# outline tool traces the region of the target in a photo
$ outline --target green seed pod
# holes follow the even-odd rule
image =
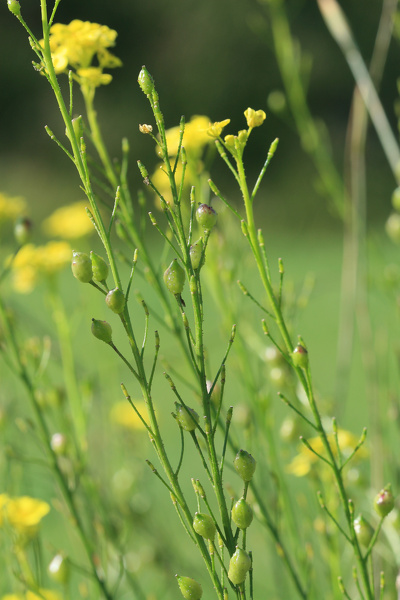
[[[145,66],[143,66],[140,72],[138,77],[138,81],[139,85],[143,92],[147,95],[151,94],[154,88],[154,81],[152,77],[148,71],[147,70]]]
[[[10,12],[16,16],[19,16],[21,12],[20,7],[20,3],[16,0],[7,0],[7,4],[10,11]]]
[[[394,497],[391,490],[391,484],[389,484],[382,489],[376,497],[374,503],[374,507],[379,516],[383,518],[387,516],[391,512],[394,507]]]
[[[243,481],[247,482],[251,480],[253,476],[256,466],[256,462],[252,455],[246,451],[241,449],[237,454],[234,460],[234,467],[237,472]]]
[[[84,283],[89,283],[92,279],[93,275],[92,268],[92,263],[89,256],[85,253],[73,251],[73,258],[71,266],[74,277],[80,281]]]
[[[14,236],[18,244],[22,246],[28,242],[31,236],[32,224],[31,220],[26,217],[21,217],[16,220],[14,227]]]
[[[183,576],[176,575],[176,576],[180,590],[183,596],[187,600],[200,600],[202,596],[202,586],[198,582],[191,578]]]
[[[90,253],[90,257],[92,264],[93,280],[100,282],[106,281],[109,271],[108,266],[104,259],[100,256],[92,251]]]
[[[202,237],[199,240],[190,246],[190,250],[189,251],[191,262],[193,269],[197,269],[199,267],[201,258],[203,251],[204,246]]]
[[[400,187],[398,187],[393,191],[391,199],[393,208],[397,211],[400,212]]]
[[[217,214],[215,210],[210,206],[206,204],[200,204],[196,211],[196,218],[200,226],[205,230],[211,230],[216,223],[217,219]]]
[[[123,293],[118,287],[114,289],[109,291],[105,298],[107,306],[114,312],[118,314],[122,313],[125,307],[125,297]]]
[[[48,566],[48,573],[50,578],[55,581],[62,584],[66,584],[68,582],[70,575],[70,570],[69,566],[68,561],[62,554],[56,554],[53,558]]]
[[[354,521],[354,529],[359,543],[366,547],[368,547],[373,535],[374,531],[373,527],[370,524],[361,514]]]
[[[250,525],[253,519],[253,511],[251,507],[245,499],[241,498],[233,505],[231,513],[232,519],[236,526],[241,529],[247,529]]]
[[[177,420],[180,425],[184,430],[188,431],[192,431],[196,428],[199,421],[199,416],[197,412],[193,409],[187,406],[187,409],[183,406],[176,403],[175,405],[176,409],[176,414]]]
[[[112,340],[112,329],[110,325],[107,321],[101,320],[97,320],[93,318],[92,320],[91,331],[94,336],[98,339],[105,342],[105,343],[110,344]]]
[[[183,268],[178,263],[177,259],[174,259],[164,273],[164,281],[169,291],[174,294],[180,294],[183,290],[184,285],[185,281],[185,272]]]
[[[298,344],[294,350],[291,355],[294,366],[306,369],[308,365],[308,352],[304,346],[300,344]]]
[[[212,518],[208,514],[200,513],[196,512],[193,522],[193,527],[196,532],[204,538],[209,540],[213,540],[215,536],[216,532],[216,526]]]
[[[251,566],[251,561],[250,557],[247,552],[237,547],[235,552],[232,556],[230,560],[229,565],[228,576],[231,582],[236,585],[243,583],[249,570]]]

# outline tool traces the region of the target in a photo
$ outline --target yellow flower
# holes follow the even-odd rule
[[[92,223],[85,210],[87,203],[86,201],[80,201],[67,206],[62,207],[58,209],[53,213],[43,222],[42,227],[45,233],[50,236],[60,237],[64,239],[77,239],[93,232],[94,228]]]
[[[257,127],[262,125],[262,124],[266,118],[266,113],[262,110],[255,111],[254,109],[250,108],[249,108],[244,111],[244,114],[246,118],[248,127],[251,128]]]
[[[3,513],[4,519],[14,530],[20,534],[31,536],[35,534],[39,524],[42,519],[50,510],[49,504],[43,501],[27,496],[21,496],[23,497],[12,498],[8,498],[4,506]]]
[[[43,246],[36,246],[33,244],[27,244],[23,246],[16,256],[12,263],[13,285],[16,291],[20,293],[30,293],[41,278],[51,276],[63,268],[71,262],[72,249],[68,243],[63,241],[58,242],[52,241]]]
[[[43,600],[43,598],[46,600],[62,600],[62,596],[57,592],[49,590],[41,589],[40,589],[38,594],[35,593],[31,591],[27,591],[26,596],[26,600]]]
[[[62,598],[58,592],[50,591],[51,590],[40,589],[38,594],[28,590],[25,594],[9,594],[2,596],[1,600],[43,600],[43,598],[46,600],[62,600]]]
[[[299,477],[307,475],[318,461],[322,464],[318,456],[303,444],[299,448],[299,452],[286,468],[287,472]],[[350,432],[339,428],[338,433],[338,441],[341,453],[344,460],[352,453],[359,440]],[[316,437],[307,440],[313,450],[326,458],[326,454],[320,437]],[[354,458],[355,459],[365,458],[368,453],[363,445],[358,450]],[[335,456],[337,453],[333,434],[329,434],[328,439]]]
[[[220,136],[224,127],[230,123],[230,119],[226,119],[220,122],[216,122],[213,124],[209,123],[208,129],[207,130],[207,134],[211,137],[216,138]]]
[[[13,221],[18,217],[22,215],[26,209],[26,203],[22,198],[9,196],[6,194],[0,193],[0,226],[5,223]]]
[[[205,145],[209,143],[210,139],[207,135],[207,130],[209,125],[209,121],[208,117],[199,115],[191,116],[191,120],[185,124],[184,134],[182,144],[186,151],[187,155],[194,155],[197,157]],[[176,156],[178,151],[180,135],[180,126],[177,126],[166,130],[166,138],[169,156]],[[157,147],[157,154],[161,155],[159,147]]]
[[[66,70],[68,65],[78,71],[90,68],[94,58],[97,59],[98,67],[92,67],[99,73],[91,72],[81,76],[92,80],[92,86],[107,84],[111,81],[111,76],[102,76],[102,69],[107,68],[113,68],[121,66],[121,60],[106,49],[114,45],[118,32],[107,27],[94,23],[74,20],[68,25],[57,23],[51,27],[49,40],[53,63],[56,73],[60,73]],[[44,42],[40,41],[42,47]]]
[[[110,414],[111,421],[116,424],[132,430],[145,430],[145,427],[132,407],[127,401],[117,402],[111,409]],[[143,416],[146,410],[146,406],[144,402],[138,400],[135,405],[140,414]]]
[[[109,84],[112,80],[112,76],[109,74],[102,73],[102,70],[98,67],[89,67],[85,68],[77,69],[77,73],[80,78],[81,85],[87,85],[91,87],[97,87],[101,85],[105,85]]]

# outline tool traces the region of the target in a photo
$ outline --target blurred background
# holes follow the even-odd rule
[[[136,82],[141,65],[145,64],[155,79],[167,124],[172,126],[178,123],[181,115],[205,114],[213,121],[231,118],[230,133],[244,127],[243,111],[249,106],[266,110],[268,117],[267,125],[255,135],[248,151],[248,172],[258,172],[270,143],[276,137],[280,137],[280,147],[264,185],[267,200],[261,208],[273,223],[274,230],[293,226],[297,231],[311,227],[333,228],[339,224],[329,214],[327,204],[315,188],[315,170],[300,144],[289,115],[276,116],[270,109],[267,100],[271,93],[282,90],[282,84],[274,53],[268,2],[245,0],[233,5],[229,0],[195,2],[190,0],[167,3],[161,0],[121,0],[116,3],[100,0],[95,3],[70,0],[59,5],[57,21],[68,24],[74,18],[99,22],[119,31],[114,53],[123,60],[123,68],[114,70],[112,84],[99,90],[96,96],[98,111],[112,155],[119,156],[121,138],[127,136],[131,145],[131,179],[134,186],[141,185],[135,162],[139,158],[150,167],[155,158],[152,144],[138,132],[138,124],[149,119],[149,107]],[[78,183],[67,160],[52,144],[44,130],[46,124],[57,133],[60,120],[52,93],[45,81],[31,67],[33,56],[24,30],[7,10],[4,0],[0,18],[0,189],[8,194],[25,196],[32,207],[32,217],[39,220],[52,208],[81,198]],[[301,45],[305,64],[310,65],[308,99],[315,117],[325,122],[331,139],[332,151],[338,170],[342,170],[345,135],[354,83],[345,60],[325,27],[316,3],[303,0],[290,0],[285,3],[293,35]],[[368,139],[369,180],[368,209],[372,223],[382,223],[387,216],[394,182],[372,127]],[[382,5],[380,1],[369,2],[368,10],[357,0],[342,2],[364,58],[368,62],[371,54]],[[382,83],[382,99],[391,123],[395,129],[394,104],[398,95],[397,86],[399,46],[392,41]],[[40,37],[39,3],[35,0],[21,0],[22,14],[34,32]],[[224,165],[217,161],[217,179],[226,178],[228,186],[230,178]]]

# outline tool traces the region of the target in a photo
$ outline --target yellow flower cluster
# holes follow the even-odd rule
[[[119,67],[122,63],[119,58],[112,54],[107,48],[114,46],[117,32],[103,25],[79,20],[74,20],[67,25],[56,23],[50,28],[50,47],[53,63],[56,73],[61,73],[69,67],[75,69],[79,78],[94,87],[103,84],[108,84],[112,79],[111,75],[102,74],[103,69]],[[98,66],[92,66],[93,58],[97,58]]]
[[[287,467],[287,472],[299,477],[307,475],[318,461],[322,463],[316,454],[303,444],[301,444],[299,452]],[[340,450],[344,459],[352,453],[359,440],[350,432],[339,428],[338,433],[338,442]],[[307,440],[312,449],[320,455],[326,457],[322,441],[320,437],[316,437]],[[354,457],[365,458],[368,453],[364,446],[361,446]],[[337,450],[333,434],[328,435],[329,442],[333,450]]]
[[[13,285],[16,291],[20,293],[30,293],[38,282],[41,279],[52,276],[71,262],[72,250],[69,244],[63,241],[52,241],[42,246],[36,246],[33,244],[27,244],[21,248],[12,263]],[[9,257],[8,261],[12,260]]]
[[[12,222],[18,217],[22,215],[26,209],[26,203],[22,198],[18,197],[12,197],[0,192],[0,226],[6,223]]]
[[[95,231],[92,223],[85,210],[87,203],[86,201],[81,201],[58,209],[44,221],[42,227],[45,233],[50,236],[60,237],[64,239],[78,239]]]
[[[213,124],[210,123],[208,129],[207,128],[207,133],[210,137],[217,138],[221,135],[223,129],[230,123],[230,119],[226,119],[220,122],[216,122]]]
[[[46,502],[27,496],[11,498],[6,494],[0,494],[0,527],[6,525],[10,527],[15,532],[26,537],[33,537],[37,531],[39,524],[43,517],[47,515],[50,510],[50,506]]]

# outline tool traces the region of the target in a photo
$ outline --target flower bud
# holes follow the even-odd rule
[[[66,584],[68,581],[70,575],[70,571],[68,561],[62,554],[56,554],[53,558],[48,566],[48,573],[50,578],[55,581],[62,584]]]
[[[246,577],[247,573],[251,567],[251,561],[250,557],[247,552],[237,547],[236,551],[232,556],[229,563],[228,577],[233,584],[236,585],[243,583]]]
[[[251,128],[257,127],[262,125],[262,124],[266,118],[266,113],[262,110],[255,111],[254,109],[250,108],[249,108],[244,111],[244,115],[245,115],[248,127]]]
[[[105,343],[110,344],[112,340],[112,329],[110,325],[107,321],[101,320],[97,320],[93,318],[92,320],[91,331],[94,336],[98,339],[105,342]]]
[[[66,436],[62,433],[56,433],[52,435],[50,443],[53,451],[56,455],[61,456],[65,455],[66,454],[67,446],[68,445]]]
[[[118,314],[122,313],[125,307],[125,297],[123,293],[118,287],[114,289],[109,291],[105,298],[107,306],[114,312]]]
[[[246,451],[241,449],[237,454],[234,460],[234,467],[237,472],[243,481],[247,482],[251,480],[253,476],[256,466],[256,462],[252,455]]]
[[[216,526],[211,516],[207,514],[196,512],[193,522],[193,527],[196,532],[204,538],[209,540],[213,540],[215,536],[216,532]]]
[[[31,220],[26,217],[21,217],[16,220],[14,227],[14,236],[18,244],[22,246],[28,242],[31,236],[32,224]]]
[[[383,518],[387,516],[391,512],[394,507],[394,498],[391,489],[391,484],[389,484],[382,489],[376,497],[374,503],[374,507],[379,516]]]
[[[154,81],[150,74],[147,70],[145,66],[143,66],[140,72],[138,77],[138,81],[139,85],[143,92],[147,95],[151,94],[154,88]]]
[[[204,247],[203,240],[201,237],[199,240],[191,245],[190,248],[189,252],[192,266],[194,270],[198,268],[200,264],[200,262]]]
[[[232,519],[236,526],[241,529],[247,529],[250,525],[253,519],[253,511],[251,507],[245,499],[241,498],[233,505],[231,513]]]
[[[373,535],[374,530],[368,521],[360,514],[354,521],[354,530],[356,534],[357,539],[359,543],[366,547],[368,547]]]
[[[217,219],[217,214],[215,210],[210,206],[206,204],[200,204],[196,211],[196,218],[200,226],[205,230],[211,230],[216,223]]]
[[[300,344],[298,344],[294,350],[291,355],[294,366],[306,369],[308,365],[308,352],[304,346]]]
[[[109,269],[107,264],[103,258],[97,254],[92,251],[90,253],[90,257],[92,264],[93,279],[99,282],[104,282],[107,278]]]
[[[71,266],[74,277],[80,281],[84,283],[89,283],[92,279],[93,275],[92,270],[92,263],[89,256],[85,253],[73,251],[73,258]]]
[[[183,576],[176,575],[179,587],[182,594],[185,600],[200,600],[202,596],[202,587],[198,582],[191,578]]]
[[[193,409],[189,407],[185,408],[185,407],[176,403],[175,405],[176,409],[176,414],[177,420],[180,425],[184,430],[188,431],[192,431],[196,428],[199,421],[199,416],[197,412]]]
[[[20,10],[20,3],[16,0],[7,0],[7,4],[10,11],[10,12],[16,16],[19,16],[21,11]]]
[[[178,262],[175,258],[170,265],[164,273],[164,281],[169,291],[174,294],[180,294],[183,290],[185,279],[185,272]]]

